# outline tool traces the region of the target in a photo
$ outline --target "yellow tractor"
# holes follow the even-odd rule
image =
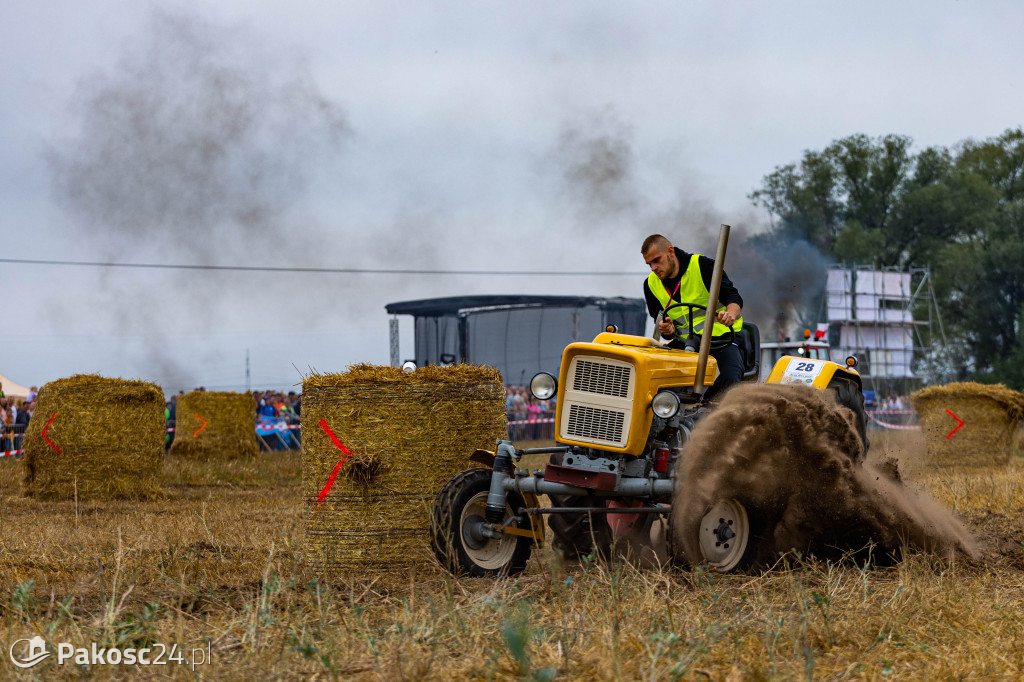
[[[519,450],[509,441],[498,441],[495,453],[477,450],[470,459],[487,466],[469,469],[453,476],[438,493],[432,514],[432,547],[437,558],[453,573],[475,576],[512,575],[524,569],[532,549],[543,546],[546,516],[554,536],[553,544],[564,553],[580,555],[609,548],[618,514],[649,520],[668,513],[673,499],[686,494],[679,472],[690,433],[713,405],[702,401],[702,393],[714,383],[718,365],[709,355],[711,324],[699,348],[671,349],[650,338],[617,333],[614,327],[598,334],[592,343],[572,343],[564,349],[558,378],[543,372],[532,378],[531,391],[539,400],[557,399],[555,447]],[[743,499],[717,499],[686,527],[669,529],[673,544],[686,552],[685,559],[694,564],[705,563],[724,573],[749,567],[756,556],[758,539]],[[800,356],[782,356],[767,376],[766,383],[804,385],[834,392],[836,401],[853,411],[866,453],[865,418],[861,380],[853,356],[843,364]],[[737,343],[744,358],[744,382],[759,381],[759,335],[756,325],[745,323],[728,341]],[[549,454],[549,464],[532,472],[517,467],[525,455]],[[724,252],[721,243],[715,271],[720,274]],[[541,506],[540,495],[546,495],[552,505]],[[697,304],[675,303],[695,309],[705,309]]]

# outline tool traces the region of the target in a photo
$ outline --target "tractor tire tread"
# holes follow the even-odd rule
[[[862,461],[866,459],[869,446],[869,440],[867,434],[867,418],[863,393],[853,380],[845,377],[833,377],[827,388],[834,391],[836,403],[852,411],[854,415],[857,432],[862,442],[863,447],[862,454]]]

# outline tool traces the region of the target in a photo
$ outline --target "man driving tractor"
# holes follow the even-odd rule
[[[698,336],[703,332],[706,309],[680,306],[671,309],[663,320],[660,314],[672,303],[694,304],[707,307],[715,260],[701,255],[688,253],[673,246],[667,238],[659,234],[652,234],[642,242],[641,253],[652,271],[644,283],[644,292],[649,312],[656,322],[658,332],[666,339],[670,339],[669,347],[683,349],[683,339],[692,334]],[[731,331],[739,331],[743,323],[741,312],[743,300],[728,276],[723,271],[710,354],[718,363],[719,375],[703,399],[709,400],[719,395],[728,386],[740,382],[743,372],[743,360],[739,349],[733,340]]]
[[[758,328],[741,320],[742,298],[722,270],[730,226],[722,225],[716,260],[675,249],[663,235],[652,235],[643,242],[642,254],[652,271],[644,287],[650,313],[657,321],[657,334],[673,339],[667,347],[648,337],[620,333],[610,324],[590,342],[574,341],[563,350],[558,377],[541,371],[531,379],[531,393],[539,400],[557,400],[555,446],[520,449],[507,439],[498,440],[496,451],[475,450],[470,459],[478,465],[453,475],[437,494],[431,517],[433,554],[453,573],[477,576],[512,576],[524,570],[533,549],[542,547],[549,528],[553,547],[566,557],[611,556],[616,540],[649,542],[654,517],[668,515],[673,556],[725,573],[769,563],[791,547],[788,533],[776,538],[773,530],[785,516],[775,501],[797,494],[793,477],[779,477],[779,497],[752,490],[744,477],[723,476],[724,468],[743,469],[749,457],[735,453],[771,443],[778,453],[799,445],[774,419],[752,429],[763,433],[734,433],[724,446],[734,452],[726,462],[716,463],[721,437],[706,437],[705,454],[691,456],[688,447],[699,420],[725,415],[724,425],[738,413],[698,404],[709,394],[721,399],[723,389],[738,381],[758,382],[760,351]],[[843,456],[861,463],[868,447],[861,378],[852,355],[843,364],[799,355],[779,357],[764,382],[773,388],[751,390],[742,401],[774,406],[782,394],[797,396],[822,420],[811,429],[836,444],[822,444],[822,452],[842,444]],[[551,455],[543,471],[518,466],[523,456]],[[718,295],[706,340],[702,335],[713,288]],[[851,414],[840,414],[826,409],[833,400]],[[805,387],[830,394],[824,403]],[[699,347],[705,352],[666,349]],[[716,371],[711,390],[702,393]],[[706,364],[708,351],[716,359]]]

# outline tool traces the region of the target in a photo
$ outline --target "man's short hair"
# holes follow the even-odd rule
[[[660,234],[652,234],[645,239],[642,244],[641,251],[642,254],[646,254],[649,249],[653,246],[657,246],[661,251],[666,251],[672,247],[671,243],[667,238]]]

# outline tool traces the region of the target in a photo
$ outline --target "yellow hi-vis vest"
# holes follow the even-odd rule
[[[691,303],[705,306],[709,301],[709,292],[703,281],[698,262],[699,254],[693,254],[685,271],[681,278],[678,294],[674,302]],[[683,337],[689,336],[691,325],[693,333],[698,336],[703,333],[706,311],[693,308],[693,320],[687,315],[690,309],[685,306],[679,306],[668,312],[668,316],[677,322],[677,326],[681,331]],[[652,271],[647,279],[650,290],[665,309],[673,300],[659,277]],[[713,328],[713,336],[717,337],[730,333],[730,328],[715,320]],[[733,329],[738,331],[742,328],[743,320],[740,316],[733,324]],[[717,310],[725,310],[726,305],[720,305]]]

